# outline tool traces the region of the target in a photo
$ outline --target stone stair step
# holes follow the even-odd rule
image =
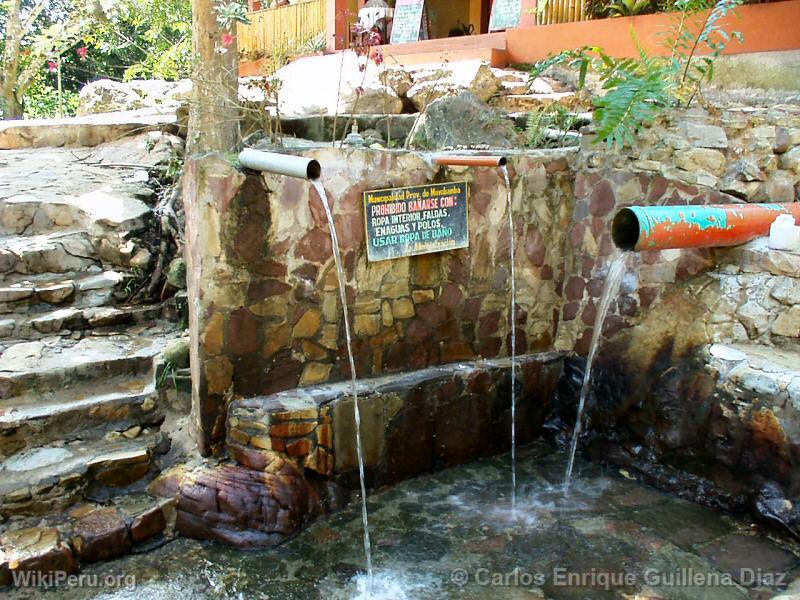
[[[578,100],[577,94],[570,92],[555,92],[553,93],[543,93],[507,94],[497,96],[490,101],[491,105],[509,112],[528,112],[555,104],[559,104],[565,107],[574,108]]]
[[[96,383],[86,384],[47,394],[34,393],[0,402],[0,458],[34,447],[48,444],[61,440],[67,441],[99,439],[113,432],[129,432],[133,428],[157,425],[165,418],[158,401],[159,397],[152,375],[142,378],[121,378],[104,382],[100,392]]]
[[[714,344],[706,351],[706,362],[720,374],[720,383],[730,393],[745,402],[756,400],[781,408],[792,405],[795,411],[800,411],[800,350],[753,344]]]
[[[103,271],[98,269],[97,272],[66,273],[62,274],[17,275],[7,276],[0,285],[0,314],[44,312],[52,310],[52,306],[82,308],[99,307],[113,302],[115,292],[124,285],[127,277],[124,273],[115,271]]]
[[[91,485],[124,488],[145,477],[151,470],[154,456],[166,451],[169,441],[162,433],[150,433],[133,439],[109,440],[97,440],[31,448],[5,459],[0,465],[0,516],[44,514],[63,510],[81,500]]]
[[[100,261],[95,256],[95,250],[88,231],[66,231],[55,233],[23,237],[16,236],[0,238],[0,271],[27,274],[58,273],[85,271],[94,266],[98,266]]]
[[[162,310],[161,305],[144,305],[138,306],[96,307],[81,309],[70,307],[32,315],[10,315],[5,319],[0,319],[0,337],[3,331],[2,324],[6,321],[14,321],[14,331],[5,337],[13,336],[14,340],[22,341],[39,339],[53,335],[62,335],[77,331],[118,329],[127,325],[150,322],[160,317]]]
[[[109,559],[153,547],[174,535],[176,513],[174,501],[156,497],[148,493],[132,493],[127,495],[112,498],[106,503],[81,502],[63,513],[47,516],[16,517],[0,525],[0,546],[4,550],[0,555],[0,586],[12,584],[14,572],[36,572],[46,575],[70,574],[78,571],[80,562],[93,562]]]
[[[95,236],[111,232],[138,232],[144,229],[152,216],[152,210],[142,201],[129,195],[126,190],[118,191],[105,187],[75,196],[71,195],[43,196],[33,193],[18,194],[0,201],[0,235],[19,236],[29,236],[60,232],[66,230],[85,230],[93,232]]]
[[[29,398],[31,393],[44,394],[65,389],[83,382],[95,380],[107,381],[111,377],[152,373],[154,358],[160,355],[170,338],[174,336],[167,327],[161,330],[149,332],[145,335],[112,335],[104,337],[90,337],[79,341],[57,338],[16,344],[6,349],[0,357],[0,399]]]

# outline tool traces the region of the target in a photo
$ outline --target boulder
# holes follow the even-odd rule
[[[183,535],[194,539],[213,540],[242,549],[276,545],[297,534],[304,525],[320,512],[320,494],[305,478],[302,470],[292,463],[275,455],[264,471],[254,470],[232,464],[205,465],[194,468],[178,466],[164,473],[151,484],[150,491],[158,496],[177,499],[177,529]]]
[[[439,64],[426,66],[411,73],[415,84],[407,91],[407,97],[420,112],[437,99],[446,96],[455,96],[464,91],[469,91],[483,102],[487,101],[501,89],[502,84],[492,71],[488,64],[478,60],[453,63],[445,65]]]
[[[367,62],[352,52],[345,52],[340,54],[302,58],[287,65],[277,72],[276,76],[281,82],[281,90],[279,95],[280,111],[283,116],[296,117],[337,114],[348,114],[354,110],[358,114],[400,114],[403,110],[403,102],[397,94],[380,80],[378,66],[372,61]]]
[[[86,115],[139,109],[148,105],[132,87],[124,83],[105,79],[92,82],[87,85],[80,91],[79,98],[78,115]]]
[[[411,135],[411,145],[416,148],[428,150],[461,147],[512,147],[519,144],[520,133],[516,131],[514,124],[498,111],[490,107],[470,92],[463,92],[456,96],[448,96],[440,98],[431,103],[417,123]]]

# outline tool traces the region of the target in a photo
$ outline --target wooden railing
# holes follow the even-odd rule
[[[326,5],[324,0],[303,0],[296,4],[249,13],[250,25],[240,24],[238,28],[238,41],[240,53],[249,58],[266,56],[276,49],[296,47],[325,32]]]
[[[544,25],[572,22],[585,20],[589,18],[586,12],[583,0],[547,0],[544,10],[538,13],[537,18],[537,24]]]

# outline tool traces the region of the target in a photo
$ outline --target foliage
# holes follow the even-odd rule
[[[121,0],[115,4],[113,13],[106,19],[96,23],[84,33],[83,42],[90,48],[87,69],[96,76],[128,80],[139,78],[155,78],[173,80],[187,77],[191,74],[192,51],[191,26],[191,6],[189,0]]]
[[[25,96],[25,116],[29,118],[48,118],[58,114],[59,104],[58,90],[50,85],[44,77],[38,77],[29,88]],[[61,110],[64,115],[74,115],[78,109],[79,97],[77,92],[67,90],[62,93],[62,100]]]
[[[651,8],[651,4],[650,0],[615,0],[608,5],[607,14],[612,17],[620,17],[633,16],[643,14]]]
[[[577,115],[560,104],[555,103],[531,112],[527,116],[525,135],[527,146],[534,148],[563,147],[569,132],[575,125],[577,121]]]
[[[587,46],[551,57],[537,64],[531,72],[531,80],[552,66],[565,64],[579,71],[579,85],[583,88],[589,70],[596,72],[606,94],[594,101],[598,138],[611,146],[622,147],[633,143],[638,130],[670,107],[690,104],[701,92],[702,86],[713,78],[713,63],[733,37],[741,41],[741,34],[730,34],[721,28],[721,20],[740,4],[740,0],[678,0],[675,5],[679,10],[674,19],[672,28],[661,42],[670,50],[671,55],[665,59],[648,57],[633,31],[632,35],[639,52],[639,59],[618,59],[609,55],[599,46]],[[697,56],[700,50],[708,52],[702,56]]]
[[[223,29],[231,30],[235,27],[237,23],[249,24],[249,20],[247,16],[248,10],[247,2],[240,0],[217,0],[216,5],[217,21]]]

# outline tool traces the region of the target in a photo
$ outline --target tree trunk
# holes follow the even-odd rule
[[[3,119],[6,120],[21,119],[23,116],[23,106],[18,100],[14,92],[13,88],[7,90],[4,85],[0,96],[2,99]]]
[[[193,0],[193,37],[196,60],[193,75],[193,88],[190,107],[187,149],[189,154],[205,154],[211,152],[229,153],[235,151],[239,140],[238,67],[238,54],[235,42],[227,47],[223,45],[222,37],[225,32],[218,23],[214,0]]]

